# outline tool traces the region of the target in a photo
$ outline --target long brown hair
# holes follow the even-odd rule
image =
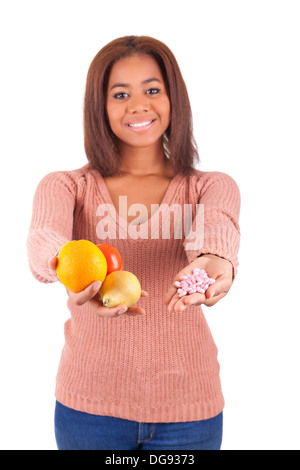
[[[109,43],[99,51],[91,63],[87,76],[84,106],[84,144],[87,157],[92,167],[97,169],[104,177],[118,173],[118,164],[119,158],[117,148],[117,140],[110,127],[106,111],[107,84],[112,66],[120,59],[136,54],[145,54],[154,58],[160,67],[168,93],[171,106],[171,117],[170,124],[164,136],[164,146],[166,154],[170,159],[176,172],[181,172],[185,174],[190,174],[199,160],[197,146],[194,139],[192,125],[192,112],[186,86],[177,62],[173,54],[165,44],[153,38],[145,36],[125,36]]]

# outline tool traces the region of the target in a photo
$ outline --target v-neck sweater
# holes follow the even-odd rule
[[[189,177],[179,173],[172,179],[159,207],[139,226],[128,223],[117,214],[104,179],[97,170],[87,165],[77,170],[52,172],[42,179],[35,192],[32,218],[27,244],[29,263],[33,275],[43,284],[58,281],[57,273],[49,268],[49,259],[56,254],[65,243],[71,240],[87,239],[96,244],[105,242],[113,245],[122,253],[123,269],[133,272],[138,278],[143,289],[149,292],[149,297],[140,299],[137,304],[147,312],[142,316],[121,315],[117,318],[99,318],[87,304],[78,307],[70,299],[66,302],[71,314],[64,327],[65,339],[56,380],[56,399],[67,407],[92,414],[111,416],[142,422],[181,422],[208,419],[217,415],[223,410],[224,402],[219,373],[218,352],[201,306],[190,306],[183,313],[169,314],[164,303],[165,295],[178,273],[201,254],[213,254],[231,261],[236,276],[238,263],[240,194],[236,182],[225,173],[196,171]],[[188,209],[188,229],[174,230],[180,209]],[[195,244],[197,230],[203,232]],[[173,218],[170,209],[179,211]]]

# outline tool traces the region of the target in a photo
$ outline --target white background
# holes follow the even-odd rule
[[[0,340],[1,376],[0,445],[2,449],[56,449],[53,426],[55,376],[63,343],[63,323],[68,317],[66,293],[60,284],[44,285],[37,282],[29,272],[26,247],[34,191],[41,178],[50,171],[78,168],[86,163],[83,145],[82,112],[86,73],[94,56],[108,41],[127,34],[149,35],[160,39],[172,49],[179,63],[188,88],[193,111],[195,135],[198,143],[202,170],[227,172],[237,181],[242,195],[240,267],[238,276],[230,293],[219,304],[204,311],[218,347],[225,405],[223,450],[300,449],[299,305],[299,193],[300,67],[299,63],[300,25],[299,1],[286,0],[216,1],[187,0],[115,1],[75,0],[1,0],[0,9],[1,81],[0,91],[1,133],[1,311]]]

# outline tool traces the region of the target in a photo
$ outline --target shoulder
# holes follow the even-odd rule
[[[227,184],[238,187],[237,183],[234,178],[227,174],[228,173],[214,171],[208,172],[198,170],[194,170],[194,171],[190,176],[190,183],[196,186],[200,189],[212,184]]]
[[[89,164],[86,165],[80,168],[72,170],[60,170],[51,172],[47,174],[43,177],[41,181],[54,180],[69,180],[75,182],[83,178],[89,173],[92,171],[90,168]]]
[[[54,171],[47,174],[42,178],[38,185],[37,190],[44,190],[48,188],[52,190],[57,190],[60,188],[72,193],[77,193],[79,188],[83,189],[85,187],[88,174],[92,171],[88,164],[80,168],[73,170],[64,170]]]
[[[202,197],[207,191],[214,192],[217,194],[231,193],[237,197],[240,197],[240,193],[238,185],[234,178],[227,174],[223,172],[206,172],[198,170],[194,170],[193,174],[189,175],[189,189],[194,192],[199,196],[197,197]]]

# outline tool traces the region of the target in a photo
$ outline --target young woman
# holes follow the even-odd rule
[[[104,47],[92,61],[87,78],[84,111],[85,150],[89,163],[81,169],[51,173],[43,178],[36,191],[28,243],[29,263],[34,276],[41,282],[57,282],[56,256],[62,246],[71,239],[87,239],[97,244],[104,242],[114,245],[121,253],[125,269],[134,273],[145,290],[136,305],[127,309],[122,305],[112,308],[104,307],[99,299],[100,282],[95,282],[82,292],[75,294],[68,290],[68,306],[72,317],[65,323],[65,343],[57,375],[55,425],[58,449],[143,449],[183,450],[192,449],[220,449],[222,438],[222,412],[224,403],[219,376],[217,350],[200,305],[212,306],[225,296],[232,284],[238,265],[240,195],[237,185],[231,177],[221,172],[205,172],[195,169],[198,159],[197,149],[193,138],[191,111],[185,84],[174,56],[165,44],[152,38],[131,36],[117,39]],[[180,297],[174,284],[183,275],[192,272],[195,267],[202,268],[217,281],[209,287],[205,294],[197,293]]]

